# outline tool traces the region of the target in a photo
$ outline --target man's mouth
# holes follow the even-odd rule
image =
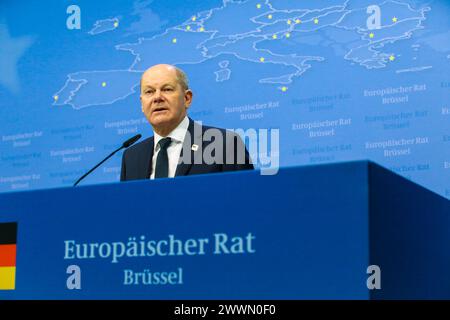
[[[153,112],[154,113],[162,112],[167,111],[168,111],[168,108],[164,107],[158,107],[154,109]]]

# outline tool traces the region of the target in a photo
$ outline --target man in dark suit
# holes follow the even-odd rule
[[[188,175],[253,169],[250,157],[241,138],[237,134],[223,129],[203,126],[187,117],[187,110],[192,102],[193,92],[189,89],[187,78],[183,71],[171,65],[156,65],[145,71],[141,79],[141,93],[140,98],[143,112],[153,129],[155,135],[127,149],[123,154],[121,176],[121,181],[143,179],[150,179]]]

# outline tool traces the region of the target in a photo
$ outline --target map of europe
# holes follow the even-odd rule
[[[126,69],[95,70],[79,71],[68,74],[66,83],[53,96],[55,105],[69,105],[75,109],[101,105],[110,105],[135,93],[138,86],[141,73],[150,66],[161,62],[161,52],[164,52],[164,63],[176,65],[183,64],[199,64],[225,54],[232,55],[243,62],[263,64],[268,64],[274,67],[272,76],[259,79],[260,84],[272,84],[277,90],[286,91],[290,84],[307,72],[312,72],[315,64],[338,58],[367,70],[380,69],[395,61],[397,53],[384,49],[386,45],[409,39],[417,31],[423,29],[427,14],[431,9],[425,6],[415,9],[410,3],[391,0],[383,1],[353,1],[349,0],[315,1],[274,0],[270,1],[250,0],[241,2],[233,1],[224,1],[222,6],[195,14],[182,24],[171,27],[156,35],[148,38],[142,37],[132,43],[117,43],[114,49],[127,52],[134,57],[134,62]],[[120,17],[112,17],[97,21],[88,34],[94,37],[105,32],[115,32],[120,29]],[[216,82],[228,81],[232,72],[228,67],[228,61],[224,60],[220,64],[221,69],[216,72]],[[396,72],[413,72],[430,68],[430,65],[403,69]],[[333,57],[322,49],[332,47]],[[101,94],[97,94],[99,86],[103,87]]]

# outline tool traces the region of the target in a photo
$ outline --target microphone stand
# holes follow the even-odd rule
[[[79,182],[85,178],[88,175],[92,172],[107,160],[113,156],[113,155],[125,147],[123,145],[114,151],[103,160],[90,170],[81,177],[74,183],[73,187],[77,186]]]
[[[119,148],[114,151],[103,160],[90,170],[81,177],[74,183],[73,187],[77,186],[79,182],[92,172],[102,164],[116,153],[121,150],[129,147],[141,138],[141,134],[137,134],[137,135],[129,139],[122,144]]]

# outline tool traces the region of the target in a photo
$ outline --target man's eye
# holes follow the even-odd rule
[[[171,88],[164,88],[163,91],[168,92],[173,91],[173,89]]]
[[[150,90],[148,90],[144,92],[146,93],[144,94],[151,94],[154,92]]]

